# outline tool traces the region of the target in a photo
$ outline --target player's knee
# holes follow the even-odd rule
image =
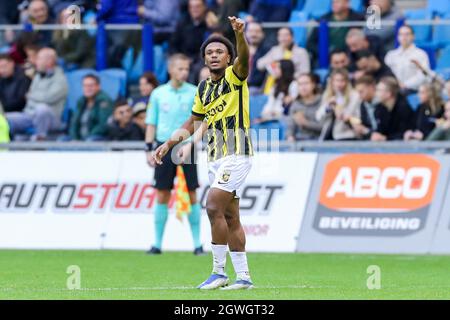
[[[208,216],[211,222],[212,223],[218,219],[219,219],[223,218],[224,214],[223,213],[218,207],[214,205],[208,204],[206,208]]]

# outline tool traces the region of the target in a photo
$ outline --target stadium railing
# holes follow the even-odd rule
[[[304,141],[298,142],[276,141],[269,142],[261,140],[253,147],[260,152],[312,152],[345,153],[349,152],[356,153],[419,153],[446,154],[450,153],[450,141],[435,141],[409,142],[399,141],[381,142],[359,141],[347,141],[343,142],[335,141]],[[59,142],[50,141],[46,142],[13,142],[5,144],[0,144],[0,152],[15,151],[104,151],[145,151],[145,144],[142,142],[80,142],[75,141],[71,142]]]

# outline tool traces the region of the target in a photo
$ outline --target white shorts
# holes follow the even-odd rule
[[[217,188],[231,193],[235,192],[235,196],[239,196],[241,188],[252,166],[251,157],[243,155],[231,155],[208,163],[208,173],[210,185],[211,188]]]

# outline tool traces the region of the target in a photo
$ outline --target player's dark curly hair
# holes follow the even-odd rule
[[[231,42],[231,41],[224,37],[225,36],[217,35],[213,35],[209,37],[203,42],[203,43],[200,49],[200,53],[203,60],[205,57],[205,52],[206,48],[210,43],[217,42],[224,44],[227,48],[228,52],[229,53],[231,57],[229,65],[233,64],[234,60],[236,56],[234,46]]]

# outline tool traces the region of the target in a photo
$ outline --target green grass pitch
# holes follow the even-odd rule
[[[134,251],[67,251],[4,250],[0,252],[0,299],[169,299],[178,300],[201,299],[374,299],[450,299],[450,256],[369,255],[319,254],[275,254],[249,253],[248,258],[253,280],[256,288],[252,290],[231,292],[215,291],[201,292],[194,288],[210,274],[212,261],[211,254],[197,257],[189,253],[166,252],[160,256],[149,256],[142,252]],[[69,265],[78,265],[81,271],[81,290],[68,290],[66,286],[67,279],[70,275],[66,273]],[[378,265],[381,270],[381,290],[369,290],[366,283],[369,276],[366,268],[371,265]],[[234,275],[229,257],[227,263],[227,272],[233,279]]]

